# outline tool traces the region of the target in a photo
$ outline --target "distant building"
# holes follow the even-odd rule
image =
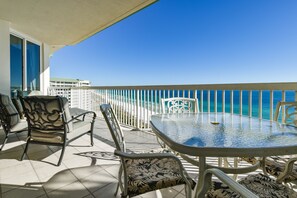
[[[77,87],[90,86],[91,82],[87,80],[74,79],[62,78],[51,78],[50,81],[49,95],[57,95],[62,96],[67,98],[71,107],[77,107],[85,109],[90,109],[91,105],[91,96],[89,90],[77,89],[70,89],[73,87]]]

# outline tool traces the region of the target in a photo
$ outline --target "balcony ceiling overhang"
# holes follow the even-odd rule
[[[51,46],[56,47],[75,44],[101,31],[156,1],[157,0],[1,0],[0,5],[0,19],[10,22],[10,28],[28,35]]]

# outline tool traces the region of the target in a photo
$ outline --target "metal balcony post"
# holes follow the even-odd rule
[[[140,97],[139,90],[136,90],[136,122],[137,120],[136,125],[137,129],[141,128],[140,127],[140,116],[141,114],[140,110],[141,112],[140,105]]]

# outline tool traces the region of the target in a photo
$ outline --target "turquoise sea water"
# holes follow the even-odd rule
[[[184,90],[176,91],[169,90],[159,92],[143,90],[140,93],[141,103],[144,108],[151,104],[158,107],[161,100],[161,98],[180,97],[187,97],[194,98],[194,92],[190,90]],[[262,91],[262,116],[265,120],[270,118],[270,91]],[[203,91],[203,112],[208,112],[208,106],[210,106],[210,111],[213,112],[215,111],[214,106],[214,99],[215,91],[210,91],[210,104],[208,104],[208,91]],[[252,91],[252,117],[259,117],[259,91]],[[249,115],[248,109],[248,105],[249,91],[242,91],[242,115]],[[233,113],[239,114],[240,108],[239,101],[240,95],[240,91],[233,90]],[[273,113],[275,110],[277,103],[282,100],[282,91],[273,91]],[[222,112],[222,95],[223,91],[217,89],[217,112]],[[231,91],[225,90],[225,112],[230,112],[230,95]],[[285,91],[285,101],[295,101],[295,91]],[[129,95],[129,99],[127,98],[130,102],[135,102],[136,97],[135,96],[136,92],[131,91]],[[201,101],[201,91],[197,90],[197,94],[199,102]],[[110,94],[115,93],[110,90],[109,92]],[[149,101],[147,105],[146,101]],[[117,96],[121,97],[120,95]]]
[[[270,111],[270,91],[262,91],[262,117],[265,119],[269,119]],[[189,93],[191,98],[193,97],[193,91],[166,91],[161,93],[161,97],[161,98],[176,97],[189,97]],[[258,117],[259,99],[259,91],[252,91],[252,116]],[[243,91],[242,98],[242,111],[243,115],[248,115],[248,99],[249,91]],[[239,99],[240,91],[233,91],[233,113],[239,113]],[[273,100],[274,112],[276,106],[278,102],[282,100],[282,91],[273,91]],[[225,90],[225,112],[230,112],[230,95],[231,91]],[[217,94],[217,112],[222,112],[222,91],[218,89]],[[203,111],[206,112],[208,111],[208,92],[203,90]],[[285,95],[286,97],[286,101],[295,101],[295,91],[286,91]],[[210,111],[213,112],[215,111],[214,106],[214,98],[215,92],[210,90]],[[160,101],[159,98],[160,96],[158,95],[155,96],[153,92],[150,92],[150,98],[154,101]],[[200,91],[197,91],[199,101],[201,101],[200,95]],[[142,98],[144,101],[144,93]],[[156,96],[156,100],[154,99]]]

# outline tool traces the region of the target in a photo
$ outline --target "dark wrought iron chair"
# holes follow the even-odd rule
[[[124,136],[120,126],[112,108],[110,104],[102,104],[100,107],[102,113],[109,128],[112,137],[116,146],[115,155],[119,156],[121,160],[121,165],[119,170],[118,185],[115,194],[116,195],[120,187],[122,192],[122,197],[130,197],[152,191],[177,185],[184,184],[187,197],[191,197],[191,188],[194,188],[195,184],[193,180],[188,175],[177,157],[169,153],[145,153],[139,154],[131,153],[127,153],[125,143]]]
[[[297,197],[297,193],[292,189],[284,185],[277,182],[273,179],[261,173],[249,175],[241,179],[237,182],[231,178],[219,169],[209,169],[205,171],[203,182],[203,186],[200,192],[196,192],[198,198],[206,198],[204,197],[213,198],[229,198],[234,197],[254,198],[258,197],[261,198],[265,198],[269,197],[271,198],[275,197],[280,198],[292,198]],[[222,182],[216,181],[211,182],[213,174]]]
[[[67,144],[76,139],[88,133],[90,136],[91,145],[93,146],[93,133],[94,123],[96,116],[95,112],[81,110],[80,114],[76,113],[76,116],[71,116],[68,105],[68,101],[66,98],[57,96],[30,96],[22,98],[22,102],[25,114],[28,124],[28,136],[26,146],[23,154],[21,159],[23,160],[26,153],[27,153],[28,147],[30,143],[39,144],[51,145],[56,146],[61,146],[62,148],[61,154],[57,165],[60,165],[64,154],[65,148]],[[84,117],[87,115],[91,116],[89,120],[85,120]],[[80,117],[84,119],[77,119]]]
[[[3,130],[5,134],[5,136],[1,146],[0,151],[3,149],[7,141],[9,136],[14,133],[16,133],[23,132],[28,130],[27,126],[27,122],[24,120],[20,119],[20,115],[9,96],[2,94],[0,94],[0,119]]]

